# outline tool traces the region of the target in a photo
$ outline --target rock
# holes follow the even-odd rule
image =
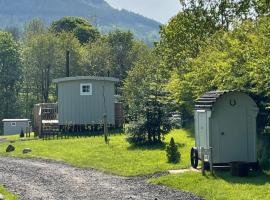
[[[23,154],[26,154],[31,152],[33,151],[29,148],[25,148],[24,150],[23,148]]]
[[[15,147],[11,145],[10,145],[6,148],[6,152],[10,152],[15,151]]]
[[[4,200],[4,197],[1,193],[0,196],[0,200]]]

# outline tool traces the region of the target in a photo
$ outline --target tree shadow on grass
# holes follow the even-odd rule
[[[161,143],[153,144],[146,143],[142,144],[136,144],[138,145],[132,144],[128,147],[126,148],[129,150],[164,150],[166,149],[166,145],[168,144],[164,143]]]
[[[163,143],[151,144],[147,143],[141,144],[136,144],[138,145],[132,144],[126,148],[129,150],[164,150],[165,152],[166,146],[169,144],[165,142],[161,142]],[[186,146],[186,144],[182,143],[176,143],[179,148],[182,148]]]
[[[269,183],[270,183],[270,172],[263,171],[259,170],[259,171],[250,172],[248,177],[235,177],[231,175],[229,171],[219,171],[215,172],[215,177],[218,178],[222,179],[229,183],[234,184],[242,184],[259,185],[263,185]]]
[[[187,133],[187,137],[189,138],[193,138],[194,140],[195,136],[195,130],[193,129],[185,129],[185,130]]]

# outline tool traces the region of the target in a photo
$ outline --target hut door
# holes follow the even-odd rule
[[[241,107],[235,107],[227,108],[223,111],[222,116],[219,121],[219,134],[220,162],[222,163],[226,163],[234,161],[247,161],[248,157],[247,138],[246,121],[246,117],[245,110],[241,109]]]

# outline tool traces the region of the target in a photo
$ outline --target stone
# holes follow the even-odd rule
[[[25,148],[24,150],[23,148],[23,154],[26,154],[31,152],[33,151],[29,148]]]
[[[6,148],[6,152],[11,152],[15,151],[15,147],[11,145],[10,145]]]
[[[1,193],[0,196],[0,200],[4,200],[4,197]]]

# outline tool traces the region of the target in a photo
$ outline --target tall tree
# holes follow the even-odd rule
[[[185,5],[184,10],[180,12],[174,17],[170,21],[167,25],[162,26],[160,31],[161,39],[157,46],[159,53],[162,57],[164,62],[164,65],[168,67],[169,70],[175,69],[179,69],[181,73],[184,73],[187,69],[182,68],[188,60],[194,58],[199,54],[200,50],[204,45],[205,40],[213,34],[220,28],[217,25],[216,20],[212,17],[210,11],[204,7],[203,1],[199,1],[198,5],[193,1],[191,1],[192,5]]]
[[[170,131],[171,127],[168,118],[169,114],[168,109],[169,105],[166,100],[165,96],[164,85],[164,80],[162,76],[163,69],[160,65],[160,60],[158,56],[151,50],[147,48],[142,49],[141,55],[139,56],[137,61],[134,63],[134,67],[130,70],[127,77],[124,82],[124,89],[123,96],[128,112],[128,117],[131,123],[132,129],[128,128],[129,141],[133,143],[145,142],[156,143],[162,141],[162,136]]]
[[[243,24],[229,32],[225,31],[218,32],[207,41],[207,45],[203,48],[200,54],[195,58],[191,60],[188,64],[190,71],[181,77],[175,72],[167,88],[171,91],[172,98],[188,109],[191,114],[194,103],[194,100],[207,91],[212,90],[239,90],[252,94],[263,112],[263,113],[269,113],[269,97],[270,93],[269,86],[270,71],[269,64],[269,32],[270,22],[269,17],[261,18],[255,23],[251,21],[247,21]],[[270,124],[268,115],[260,115],[259,126],[261,130]]]
[[[15,117],[18,113],[16,102],[18,88],[16,87],[20,79],[21,69],[21,63],[19,49],[18,45],[14,40],[11,34],[6,32],[0,32],[0,92],[0,118],[6,118]]]
[[[72,32],[78,39],[81,43],[94,42],[100,35],[99,31],[89,23],[86,19],[79,17],[64,17],[52,23],[50,28],[52,32],[59,33],[64,31],[67,32]]]
[[[130,53],[134,44],[134,40],[133,36],[131,32],[125,32],[118,30],[117,30],[113,32],[110,32],[107,39],[111,49],[112,60],[114,68],[112,71],[112,75],[122,80],[126,78],[128,70],[130,69],[132,65],[132,61],[130,57]]]
[[[37,18],[30,21],[30,22],[25,25],[24,30],[24,35],[27,39],[27,37],[32,37],[30,36],[41,34],[45,32],[46,32],[46,27],[44,21],[40,20],[42,19]]]
[[[113,69],[114,70],[112,58],[113,58],[111,47],[105,38],[100,38],[95,42],[86,44],[84,50],[84,56],[83,60],[84,64],[84,74],[88,75],[97,76],[107,76],[114,73]]]

